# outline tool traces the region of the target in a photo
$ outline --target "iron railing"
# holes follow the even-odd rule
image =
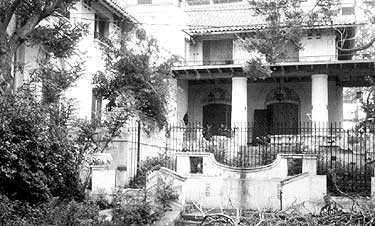
[[[196,123],[169,125],[167,131],[167,149],[169,153],[182,152],[208,152],[213,153],[217,161],[223,164],[234,167],[255,167],[269,164],[276,159],[277,153],[301,153],[316,154],[318,158],[318,167],[317,174],[322,175],[327,175],[328,190],[333,193],[338,193],[335,184],[344,192],[353,192],[365,195],[370,195],[371,187],[371,178],[374,174],[373,165],[375,161],[375,136],[372,130],[360,129],[343,129],[341,123],[322,123],[302,122],[295,124],[277,124],[261,126],[240,123],[227,128],[222,125],[204,125]]]
[[[310,56],[306,55],[294,56],[287,56],[276,60],[276,64],[283,62],[293,63],[302,62],[327,62],[325,61],[332,62],[337,62],[349,60],[369,60],[373,59],[373,55],[366,53],[351,54],[343,53],[338,54],[320,55],[314,55]],[[177,68],[179,67],[192,66],[216,65],[243,65],[250,60],[248,59],[235,58],[223,59],[217,59],[209,58],[211,59],[192,60],[188,60],[176,62],[173,66]]]

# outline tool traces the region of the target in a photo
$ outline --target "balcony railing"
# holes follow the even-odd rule
[[[364,60],[375,59],[372,55],[368,53],[360,53],[356,54],[349,54],[317,55],[309,56],[303,55],[298,57],[294,56],[284,58],[276,61],[276,64],[280,63],[307,62],[333,62],[345,60]],[[244,58],[240,59],[225,59],[215,60],[217,59],[212,60],[208,59],[200,60],[187,60],[175,63],[175,67],[195,66],[212,65],[243,65],[250,60],[249,58],[245,59]]]
[[[95,32],[94,34],[94,38],[105,44],[109,45],[111,44],[111,40],[104,35],[98,32]]]

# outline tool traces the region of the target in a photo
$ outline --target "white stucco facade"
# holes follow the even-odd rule
[[[227,84],[212,85],[198,84],[190,85],[187,90],[186,81],[184,86],[179,86],[180,92],[188,94],[188,108],[186,105],[186,97],[177,99],[179,108],[181,113],[178,116],[180,121],[185,113],[186,108],[189,116],[189,121],[196,122],[202,122],[203,116],[203,106],[209,103],[204,101],[210,91],[216,88],[222,89],[225,93],[225,99],[218,100],[214,103],[223,103],[231,105],[232,101],[232,98],[238,98],[238,96],[232,96],[232,86],[229,81]],[[268,94],[280,86],[278,83],[255,83],[247,82],[247,122],[253,123],[254,119],[253,117],[255,109],[267,109],[267,104],[266,99]],[[312,112],[312,86],[311,82],[290,82],[282,84],[283,86],[296,92],[300,99],[298,105],[299,113],[298,115],[299,121],[308,122],[312,120],[311,116]],[[343,120],[342,93],[342,86],[337,86],[336,81],[329,81],[327,89],[328,91],[328,121],[333,122],[340,122]],[[182,111],[182,106],[184,107]]]

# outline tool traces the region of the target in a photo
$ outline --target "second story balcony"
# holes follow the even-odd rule
[[[301,56],[297,55],[289,56],[278,59],[272,64],[277,65],[287,65],[296,63],[307,64],[312,63],[310,64],[337,62],[357,61],[370,60],[374,58],[371,54],[367,53],[359,53],[355,54],[351,53],[344,53],[346,54],[320,55],[310,55],[312,56],[304,55]],[[243,66],[252,59],[251,57],[245,58],[235,58],[231,57],[221,58],[217,58],[203,57],[203,59],[189,60],[183,60],[179,62],[175,63],[174,68],[184,67],[195,68],[195,67],[199,68],[207,66],[209,68],[217,66],[234,65],[239,66]]]

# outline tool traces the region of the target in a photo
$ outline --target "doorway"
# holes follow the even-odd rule
[[[297,134],[298,132],[298,105],[294,103],[274,103],[267,105],[269,129],[270,134]]]
[[[231,105],[218,103],[212,103],[214,104],[210,104],[203,106],[203,121],[204,133],[205,137],[218,136],[224,136],[230,130],[231,118]]]

